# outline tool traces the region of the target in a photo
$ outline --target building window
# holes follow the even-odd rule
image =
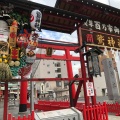
[[[58,73],[57,78],[61,78],[62,77],[60,73],[59,75]]]
[[[60,62],[56,62],[58,63],[55,63],[55,67],[61,67]]]
[[[56,81],[56,85],[57,87],[61,87],[62,86],[62,82],[60,81]]]
[[[49,86],[49,83],[46,83],[46,88],[50,87]]]
[[[49,65],[48,63],[47,67],[51,66]]]
[[[66,87],[70,84],[69,83],[68,81],[64,81],[64,88],[68,88]]]
[[[58,69],[54,71],[57,73],[61,72],[61,68],[56,68]]]
[[[57,72],[61,72],[61,68],[59,68],[58,67]]]
[[[46,72],[49,74],[50,74],[50,71]]]

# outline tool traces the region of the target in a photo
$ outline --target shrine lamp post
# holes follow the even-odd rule
[[[97,77],[97,75],[100,75],[101,77],[101,73],[100,69],[98,56],[101,54],[103,54],[103,50],[102,52],[98,47],[93,47],[93,48],[89,50],[85,53],[83,54],[86,55],[87,59],[88,67],[87,65],[88,71],[89,76],[93,76]]]

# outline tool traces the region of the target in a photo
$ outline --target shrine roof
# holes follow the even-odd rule
[[[39,9],[42,13],[43,18],[42,16],[41,27],[41,29],[44,29],[51,30],[59,32],[68,33],[70,34],[76,30],[77,28],[76,24],[80,24],[81,25],[86,21],[88,17],[87,17],[83,15],[81,15],[77,13],[73,13],[73,12],[60,9],[51,7],[37,3],[31,1],[23,0],[0,0],[0,6],[12,4],[14,7],[13,11],[19,13],[23,15],[23,14],[28,15],[29,19],[30,18],[30,14],[32,10],[37,9]]]
[[[109,24],[120,27],[120,10],[116,8],[112,7],[108,5],[103,4],[92,0],[57,0],[55,7],[61,9],[68,11],[72,11],[72,12],[87,16],[91,19],[94,20],[99,21],[104,23]]]

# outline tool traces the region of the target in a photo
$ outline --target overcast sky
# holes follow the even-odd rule
[[[30,0],[41,4],[42,4],[54,7],[54,6],[56,2],[56,0]],[[50,1],[51,1],[51,2],[50,3]]]
[[[42,38],[46,38],[56,40],[54,39],[58,40],[72,42],[77,42],[77,35],[75,31],[72,35],[60,33],[59,32],[55,32],[44,30],[43,29],[41,33],[40,33],[42,37]],[[120,7],[119,3],[120,5],[120,0],[94,0],[108,5],[114,6],[112,7],[120,8]],[[30,0],[41,4],[42,4],[54,7],[56,2],[56,0]],[[80,66],[79,64],[81,63],[73,61],[72,63],[73,67],[73,75],[78,74],[78,70]],[[56,51],[55,54],[63,54],[62,50],[61,52],[59,52],[61,51]],[[75,55],[75,53],[70,53],[73,55]]]
[[[114,7],[119,8],[120,8],[120,4],[119,6],[120,2],[120,0],[94,0],[108,5],[109,5],[109,4]],[[30,0],[41,4],[42,4],[54,7],[56,0]],[[51,1],[51,2],[50,3],[50,1]]]

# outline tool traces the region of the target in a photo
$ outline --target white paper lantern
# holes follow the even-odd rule
[[[39,30],[40,28],[41,23],[42,13],[38,10],[33,10],[31,13],[30,23],[31,27],[35,30]]]

